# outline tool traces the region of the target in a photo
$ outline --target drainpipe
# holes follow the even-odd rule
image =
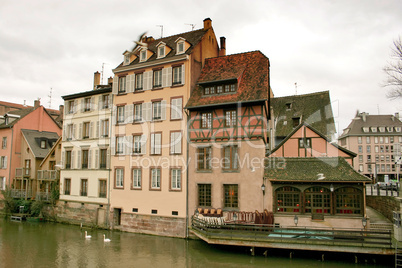
[[[106,215],[107,219],[106,224],[109,230],[110,226],[110,221],[109,223],[110,217],[110,189],[111,181],[110,183],[111,177],[111,169],[112,169],[111,165],[112,153],[111,142],[113,137],[112,136],[112,125],[111,123],[110,126],[110,135],[111,133],[109,140],[109,165],[108,184],[108,195],[107,202],[108,202]],[[112,124],[113,115],[113,100],[114,96],[115,95],[111,94],[112,101],[111,102],[112,104],[110,108],[111,110],[110,121]]]
[[[11,173],[12,159],[12,155],[13,149],[12,151],[13,145],[13,139],[14,135],[13,134],[13,130],[15,129],[11,128],[12,132],[11,138],[10,151],[10,157],[8,167],[9,165],[9,189],[11,189]]]
[[[188,220],[189,215],[188,211],[189,207],[188,195],[189,191],[189,162],[188,164],[189,158],[189,144],[190,143],[186,142],[187,146],[186,147],[186,167],[187,165],[186,174],[186,238],[188,238],[189,234],[188,235],[189,222],[189,218]],[[187,118],[187,124],[186,129],[187,133],[186,137],[188,140],[188,130],[189,116],[186,110],[185,111]]]

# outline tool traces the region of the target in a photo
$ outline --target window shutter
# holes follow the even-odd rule
[[[113,78],[112,93],[113,94],[117,95],[118,93],[118,77],[116,74]]]
[[[109,94],[108,97],[109,95],[108,100],[109,103],[108,104],[108,109],[111,109],[112,107],[112,96],[114,96]]]
[[[81,99],[81,103],[80,110],[81,113],[84,112],[85,104],[84,100],[85,101],[84,99]]]
[[[89,138],[93,138],[93,122],[90,122],[89,129]]]
[[[81,169],[81,151],[77,151],[77,169]]]
[[[170,154],[176,153],[175,152],[175,132],[171,132],[170,135]]]
[[[131,155],[131,154],[133,150],[133,136],[131,135],[127,136],[126,137],[126,149],[125,154],[127,155]]]
[[[71,139],[74,140],[75,140],[77,136],[76,133],[76,124],[73,124],[72,136]]]
[[[167,68],[163,68],[165,69],[162,69],[162,87],[167,87],[167,78],[168,80],[167,73]]]
[[[155,134],[155,152],[156,154],[160,154],[161,152],[161,134],[159,133],[157,134]]]
[[[151,121],[152,117],[152,103],[150,102],[146,102],[148,103],[144,103],[142,104],[143,112],[143,120],[146,121]]]
[[[143,88],[144,90],[148,90],[152,89],[152,71],[147,71],[149,72],[144,72],[143,77]]]
[[[65,152],[66,151],[62,150],[61,155],[61,160],[62,164],[61,162],[62,168],[63,169],[65,169]]]
[[[63,128],[62,140],[65,141],[66,139],[66,124]]]
[[[172,67],[168,67],[170,68],[167,68],[167,82],[166,86],[168,87],[172,86]]]
[[[141,135],[141,154],[146,154],[146,146],[147,136],[145,135]]]
[[[7,169],[7,156],[4,156],[4,168]]]
[[[117,112],[117,108],[115,105],[112,110],[113,111],[112,114],[112,122],[111,126],[115,126],[116,124]]]
[[[71,167],[69,168],[74,169],[75,165],[74,166],[75,155],[75,151],[71,151]]]
[[[151,134],[150,144],[150,148],[151,148],[150,154],[155,154],[155,134]]]
[[[98,110],[101,110],[103,106],[103,97],[101,96],[99,96],[98,101]]]
[[[100,123],[101,122],[97,121],[96,132],[96,136],[94,137],[99,138],[100,130]]]
[[[77,108],[78,105],[78,100],[77,99],[75,100],[74,101],[73,113],[76,113],[77,111],[78,106]]]
[[[91,169],[92,164],[91,166],[92,158],[92,151],[90,148],[88,151],[88,169]]]
[[[99,169],[100,168],[99,161],[99,153],[100,149],[96,149],[95,152],[95,169]]]
[[[181,76],[182,74],[181,80],[182,84],[185,84],[185,67],[184,63],[181,67],[181,73],[182,71]]]
[[[95,96],[92,96],[91,99],[90,107],[90,111],[94,111],[95,109]]]
[[[79,126],[79,136],[78,134],[79,139],[82,139],[83,135],[82,136],[82,131],[83,123],[80,123]]]
[[[112,149],[108,148],[107,151],[106,167],[108,169],[110,169],[110,150]]]
[[[116,142],[116,138],[114,135],[112,138],[111,136],[111,140],[110,149],[112,153],[110,154],[115,155],[116,150],[115,148]]]
[[[180,153],[178,154],[182,153],[182,133],[180,132],[176,132],[175,139],[175,153]]]
[[[161,103],[161,120],[166,120],[166,106],[167,108],[166,102],[167,104],[166,100],[162,100]]]
[[[129,104],[131,105],[126,106],[126,112],[127,110],[126,117],[127,123],[132,123],[134,118],[134,104]]]
[[[134,86],[135,76],[134,74],[132,75],[128,75],[126,79],[126,85],[127,93],[133,92],[134,90]]]
[[[177,115],[176,119],[182,119],[182,98],[177,98],[176,101],[176,111]]]

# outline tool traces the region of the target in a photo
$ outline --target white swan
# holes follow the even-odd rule
[[[85,238],[87,239],[91,239],[91,235],[87,235],[87,231],[85,231]]]
[[[105,233],[103,236],[104,240],[104,242],[110,242],[111,240],[110,239],[105,237]]]

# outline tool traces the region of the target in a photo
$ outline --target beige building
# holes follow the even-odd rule
[[[187,228],[186,214],[187,186],[187,117],[183,109],[198,78],[206,58],[215,57],[224,52],[224,37],[220,49],[209,18],[204,20],[204,28],[159,39],[144,36],[133,50],[124,52],[123,62],[113,70],[114,74],[113,91],[114,100],[112,144],[113,144],[111,164],[112,173],[111,190],[111,209],[113,220],[113,228],[126,231],[180,237],[185,237]]]
[[[402,143],[402,123],[399,118],[399,114],[391,115],[370,115],[367,113],[357,113],[355,117],[349,125],[338,139],[339,145],[357,154],[353,165],[354,169],[365,175],[378,181],[383,181],[385,175],[392,179],[396,179],[398,173],[401,174],[400,162],[397,166],[396,161],[400,154],[400,147]]]
[[[90,225],[96,225],[104,227],[108,227],[108,208],[110,195],[109,190],[110,164],[110,136],[111,132],[112,90],[111,85],[99,85],[100,79],[100,74],[96,71],[95,78],[94,90],[63,96],[65,103],[63,129],[62,151],[61,155],[63,164],[60,176],[60,200],[57,213],[60,220],[75,223],[82,223]]]

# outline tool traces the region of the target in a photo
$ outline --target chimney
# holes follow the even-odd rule
[[[226,56],[226,38],[224,37],[220,37],[220,45],[219,56]]]
[[[94,90],[96,90],[97,86],[100,85],[100,74],[98,71],[94,73]]]
[[[62,116],[64,113],[64,105],[59,105],[59,111]]]
[[[40,99],[36,100],[34,102],[34,107],[35,109],[39,107],[40,105]]]
[[[111,85],[113,84],[113,77],[109,77],[108,80],[108,84]]]
[[[395,117],[399,120],[400,120],[399,113],[400,112],[396,112],[395,115]]]
[[[366,112],[362,112],[361,114],[363,122],[366,122],[366,114],[367,116]]]
[[[204,30],[208,30],[208,29],[212,28],[212,22],[210,18],[205,18],[203,22],[204,22]]]

